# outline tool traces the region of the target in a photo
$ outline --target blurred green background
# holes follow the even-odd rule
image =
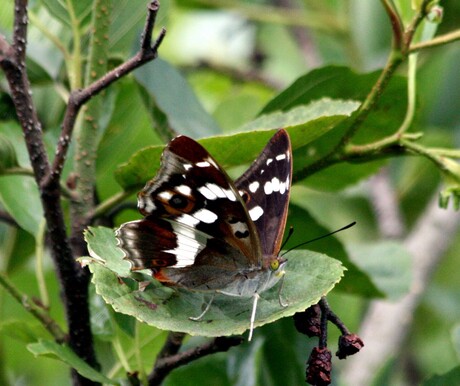
[[[100,120],[102,137],[97,154],[98,198],[102,201],[121,190],[114,177],[115,169],[142,147],[165,143],[157,129],[166,120],[178,131],[198,138],[237,130],[256,117],[273,98],[297,79],[313,70],[331,65],[345,66],[358,73],[378,71],[384,66],[391,47],[391,27],[381,2],[364,0],[276,0],[272,1],[162,0],[156,26],[167,27],[167,36],[160,50],[160,59],[116,83],[104,92],[104,113]],[[418,308],[406,342],[396,357],[382,360],[382,369],[375,376],[372,385],[416,385],[434,374],[443,374],[460,365],[460,306],[459,254],[460,238],[456,237],[438,266]],[[356,220],[359,225],[335,238],[308,245],[312,249],[338,258],[358,246],[364,247],[381,242],[367,182],[361,178],[377,171],[383,163],[367,163],[361,168],[348,165],[341,169],[342,178],[354,180],[351,186],[336,181],[335,172],[320,173],[294,188],[288,225],[296,226],[292,246]],[[255,339],[225,353],[204,358],[172,372],[165,385],[298,385],[304,382],[305,362],[315,342],[295,332],[292,320],[288,318],[257,330]],[[60,129],[72,69],[52,36],[71,51],[74,45],[70,19],[64,1],[30,1],[28,67],[35,101],[51,154]],[[460,45],[455,43],[423,51],[419,54],[417,80],[417,109],[414,130],[424,132],[424,145],[457,148],[460,140]],[[6,272],[19,289],[30,296],[41,297],[36,280],[35,241],[42,215],[36,189],[29,177],[1,176],[0,180],[1,204],[6,211],[13,210],[21,229],[0,223],[0,269]],[[45,330],[0,287],[0,384],[25,385],[70,385],[68,367],[57,361],[43,357],[34,358],[24,345],[47,337]],[[369,262],[352,259],[357,266],[364,270],[375,287],[359,289],[360,283],[350,290],[340,286],[327,297],[332,307],[352,331],[357,331],[370,301],[378,292],[394,301],[407,294],[411,276],[410,259],[397,242],[391,253],[382,259],[382,250],[375,251],[376,266],[365,269]],[[93,295],[93,320],[99,357],[106,375],[122,376],[113,341],[127,353],[132,371],[138,364],[132,344],[134,335],[141,346],[141,360],[148,372],[167,334],[115,314]],[[438,170],[426,160],[414,156],[390,159],[387,163],[407,232],[411,230],[433,195],[437,194],[441,180]],[[146,0],[113,1],[109,56],[111,66],[121,63],[136,51],[145,17]],[[0,134],[7,136],[15,148],[20,164],[27,165],[28,159],[4,78],[0,73]],[[45,256],[45,276],[51,315],[64,326],[64,320],[56,278],[49,256]],[[404,81],[399,89],[395,86],[393,104],[381,126],[388,125],[389,132],[395,131],[405,114],[405,95],[396,90],[405,90]],[[460,1],[443,0],[444,16],[437,35],[460,28]],[[91,0],[73,2],[78,17],[83,49],[88,43]],[[3,0],[0,5],[0,32],[10,40],[14,6],[12,0]],[[347,363],[334,358],[333,384],[341,385],[341,370]],[[331,327],[329,342],[334,353],[339,333]],[[132,210],[116,218],[118,224],[138,216]],[[206,339],[194,337],[187,340],[185,349]],[[404,64],[398,73],[404,77],[407,69]],[[73,167],[68,161],[65,176]],[[236,177],[242,170],[229,171]]]

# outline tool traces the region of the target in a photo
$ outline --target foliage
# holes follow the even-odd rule
[[[458,74],[459,7],[456,1],[368,1],[232,2],[204,0],[163,1],[157,13],[154,1],[31,1],[26,15],[24,0],[6,0],[0,7],[0,204],[0,384],[83,384],[87,380],[111,385],[137,381],[158,385],[164,370],[165,385],[298,385],[305,381],[305,363],[316,340],[298,334],[289,316],[317,302],[326,292],[332,309],[354,330],[358,331],[368,306],[381,299],[393,305],[413,298],[408,324],[400,327],[407,346],[395,346],[393,357],[383,353],[367,384],[453,384],[459,375],[458,255],[457,210],[460,205],[460,174],[458,142],[460,78]],[[134,193],[156,173],[164,144],[178,133],[194,137],[236,178],[255,158],[275,129],[285,126],[291,137],[294,155],[294,181],[288,223],[296,228],[286,248],[313,239],[355,220],[358,226],[331,238],[320,240],[287,255],[290,261],[285,291],[293,300],[285,310],[279,308],[276,290],[261,302],[260,311],[268,323],[257,329],[252,343],[235,338],[210,340],[205,337],[241,334],[249,327],[245,304],[224,298],[210,312],[218,314],[220,306],[231,311],[215,329],[186,319],[204,302],[201,294],[177,293],[157,284],[140,296],[128,278],[119,286],[119,276],[129,275],[129,265],[123,265],[110,228],[140,216],[134,209]],[[429,203],[438,200],[445,217],[421,236],[417,232],[432,221]],[[350,381],[350,365],[333,358],[334,383]],[[416,244],[426,246],[432,255],[425,271],[420,271]],[[160,317],[139,306],[173,297],[170,305],[160,304]],[[330,328],[328,344],[333,352],[338,333]],[[19,76],[24,61],[30,86]],[[88,247],[84,242],[83,231],[92,225],[104,225],[87,232]],[[74,260],[90,263],[91,276]],[[168,328],[192,334],[167,334]],[[99,256],[107,264],[92,264]],[[356,353],[356,361],[368,354]],[[20,36],[27,31],[27,43]]]

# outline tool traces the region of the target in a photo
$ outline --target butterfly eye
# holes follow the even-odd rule
[[[275,271],[278,270],[279,266],[279,261],[276,259],[272,259],[270,262],[270,269],[271,271]]]

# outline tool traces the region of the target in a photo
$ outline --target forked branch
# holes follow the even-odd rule
[[[159,8],[159,1],[155,0],[149,3],[148,8],[148,13],[142,36],[140,49],[132,58],[110,71],[102,77],[85,88],[72,91],[70,95],[63,122],[61,134],[57,145],[56,154],[51,169],[44,182],[44,186],[54,183],[60,178],[64,165],[71,139],[77,116],[81,108],[86,102],[116,81],[148,62],[156,58],[158,50],[166,34],[166,30],[162,28],[156,40],[152,43],[152,33]]]

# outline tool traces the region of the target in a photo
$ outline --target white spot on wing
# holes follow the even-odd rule
[[[190,187],[186,185],[180,185],[175,188],[175,190],[183,195],[187,196],[191,196],[192,191]]]
[[[184,225],[191,221],[190,218],[194,221],[200,221],[187,214],[184,214],[177,219],[178,223],[171,222],[176,238],[177,247],[173,249],[167,250],[163,252],[174,254],[176,257],[177,263],[170,267],[177,268],[183,268],[194,264],[196,256],[198,255],[205,246],[205,242],[203,236],[203,234],[191,227]]]
[[[223,190],[225,194],[230,201],[236,201],[236,197],[232,190],[228,189],[229,190]]]
[[[271,165],[269,164],[273,162],[273,159],[272,158],[268,158],[266,162],[267,167],[269,165]]]
[[[188,214],[183,214],[177,218],[177,222],[187,225],[193,228],[200,222],[200,220]]]
[[[269,195],[273,193],[273,186],[271,182],[272,181],[267,181],[264,185],[264,191],[266,195]]]
[[[196,166],[199,167],[208,167],[212,165],[210,163],[206,161],[204,161],[196,163]]]
[[[172,193],[168,191],[165,191],[161,192],[157,195],[166,201],[170,200],[172,196]]]
[[[143,210],[149,213],[153,212],[156,208],[155,204],[153,202],[150,198],[147,199],[138,201],[138,208]]]
[[[255,206],[255,207],[249,210],[249,214],[252,220],[255,221],[259,219],[263,214],[264,213],[263,209],[259,206]]]
[[[192,164],[183,164],[184,169],[187,170],[191,169],[193,166]]]
[[[280,184],[280,188],[279,190],[280,194],[284,194],[286,190],[286,184],[285,182],[281,182]]]
[[[214,200],[217,199],[217,195],[213,192],[207,187],[205,186],[201,186],[203,187],[198,188],[198,191],[206,198],[210,200]]]
[[[217,185],[216,184],[208,183],[207,182],[206,187],[219,198],[223,198],[227,197],[223,189]]]
[[[218,216],[214,213],[207,209],[202,209],[193,214],[193,217],[197,218],[200,221],[209,224],[213,223],[217,220]]]
[[[250,184],[249,185],[249,190],[253,193],[255,193],[258,189],[260,185],[258,181],[255,181]]]
[[[276,192],[280,190],[280,180],[278,178],[274,177],[273,177],[271,181],[272,185],[272,188],[274,192]]]
[[[240,221],[234,224],[230,224],[230,225],[232,229],[234,234],[239,231],[239,232],[244,233],[249,230],[248,229],[247,224],[244,222],[240,222]]]
[[[281,154],[277,156],[276,155],[276,160],[278,161],[286,159],[286,154]]]

